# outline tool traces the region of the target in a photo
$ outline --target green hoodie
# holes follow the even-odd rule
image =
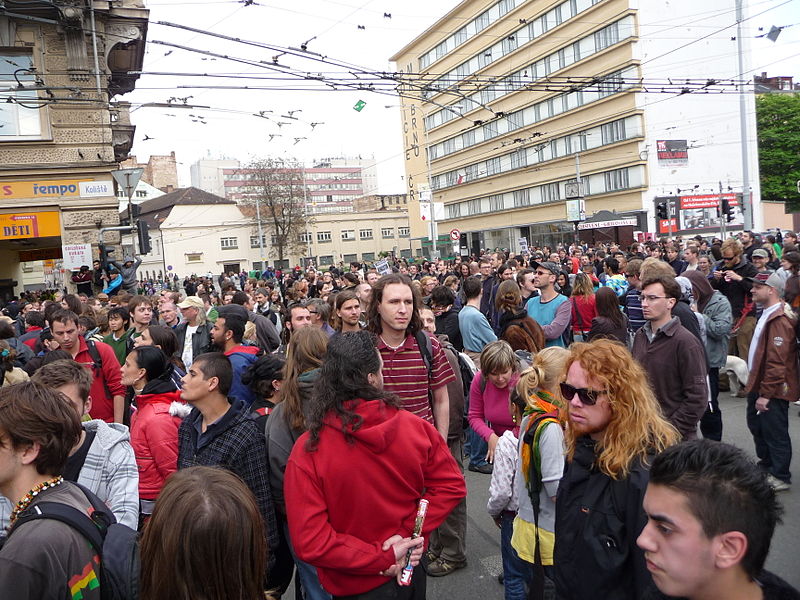
[[[128,339],[133,329],[129,329],[119,338],[115,340],[113,332],[103,338],[103,342],[112,347],[120,365],[124,364],[127,353],[127,347]]]

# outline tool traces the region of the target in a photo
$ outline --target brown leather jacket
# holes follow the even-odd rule
[[[772,399],[781,399],[793,402],[800,398],[800,384],[798,380],[798,360],[795,327],[796,317],[785,303],[782,310],[778,310],[770,315],[759,339],[754,356],[753,367],[750,372],[745,392],[755,392],[761,397]]]

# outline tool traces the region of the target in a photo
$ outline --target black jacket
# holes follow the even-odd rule
[[[713,288],[719,291],[730,300],[734,322],[740,317],[747,298],[752,287],[752,283],[746,279],[739,281],[725,281],[724,277],[719,279],[713,276],[709,280]],[[757,269],[752,263],[747,261],[743,256],[738,264],[731,269],[736,273],[744,278],[753,277],[758,273]],[[726,270],[725,261],[720,261],[716,266],[715,271]]]
[[[578,440],[573,460],[567,464],[557,492],[554,560],[556,589],[563,600],[584,600],[592,598],[607,600],[640,600],[654,584],[645,563],[643,551],[637,547],[636,540],[647,522],[642,503],[649,476],[646,468],[639,460],[633,465],[627,478],[615,481],[595,468],[595,442],[586,435]]]
[[[436,326],[435,334],[440,335],[446,335],[448,339],[458,352],[463,351],[463,344],[462,337],[459,325],[458,315],[460,309],[452,308],[435,318]]]
[[[764,570],[754,579],[761,585],[764,600],[800,600],[800,593],[789,584],[779,577],[768,571]],[[667,596],[654,587],[651,593],[641,600],[683,600],[676,598]]]
[[[192,355],[193,359],[205,352],[207,352],[211,344],[210,335],[211,325],[207,322],[198,326],[192,338]],[[177,355],[179,358],[182,356],[188,324],[187,321],[179,324],[174,331],[177,337],[178,345]]]

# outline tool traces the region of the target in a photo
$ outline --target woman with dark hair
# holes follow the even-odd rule
[[[242,375],[241,382],[249,387],[256,399],[251,405],[253,416],[261,430],[265,430],[267,421],[269,416],[279,400],[278,395],[283,379],[283,372],[285,361],[277,355],[271,354],[265,354],[256,360]]]
[[[154,346],[162,350],[169,359],[173,367],[171,379],[178,390],[181,386],[181,379],[186,373],[184,365],[182,361],[178,356],[178,342],[176,334],[172,328],[156,325],[152,325],[145,328],[140,336],[134,341],[134,347],[147,346]]]
[[[325,355],[329,337],[320,329],[315,327],[305,327],[293,332],[288,345],[281,386],[281,400],[274,408],[266,424],[266,433],[270,474],[270,484],[276,516],[286,532],[286,505],[284,501],[284,473],[292,450],[299,437],[306,431],[308,415],[312,404],[311,399],[312,391],[319,375],[319,370]],[[321,587],[315,568],[297,559],[298,578],[303,588],[305,598],[312,600],[329,599],[330,595]]]
[[[152,346],[139,346],[130,352],[121,368],[121,383],[130,387],[136,399],[136,410],[131,417],[130,436],[139,471],[140,525],[153,512],[153,505],[167,477],[177,469],[178,441],[178,431],[182,418],[189,414],[191,408],[180,401],[180,392],[171,380],[172,366],[167,357],[159,348]]]
[[[61,307],[64,309],[69,310],[76,314],[76,315],[80,315],[83,311],[84,306],[80,299],[77,295],[71,294],[65,294],[61,300]]]
[[[498,338],[507,341],[513,350],[522,350],[533,353],[538,351],[545,346],[545,338],[542,328],[536,321],[529,317],[526,310],[522,305],[522,300],[519,286],[513,279],[502,282],[498,287],[495,298],[495,305],[499,319]]]
[[[782,269],[778,272],[782,271],[788,274],[785,283],[785,288],[784,299],[795,310],[800,308],[800,253],[793,251],[789,251],[784,254],[781,259],[781,265]]]
[[[420,498],[430,501],[420,535],[427,539],[466,494],[465,482],[443,439],[433,425],[400,408],[398,399],[383,390],[382,359],[369,332],[347,332],[331,339],[308,416],[308,431],[299,439],[286,470],[286,504],[292,541],[299,558],[317,566],[321,583],[336,597],[371,598],[425,598],[426,574],[415,569],[409,587],[401,587],[394,579],[404,568],[407,551],[411,552],[411,566],[417,565],[422,554],[421,538],[411,538]]]
[[[617,341],[627,346],[628,335],[627,330],[627,316],[620,310],[619,299],[611,287],[601,287],[595,295],[595,303],[597,314],[591,321],[591,329],[588,334],[587,341],[591,341],[597,338],[605,338]]]
[[[29,376],[24,370],[19,367],[15,366],[16,350],[10,347],[8,343],[4,340],[0,340],[0,372],[4,378],[0,382],[0,386],[11,385],[29,380]]]
[[[562,271],[558,273],[556,279],[556,283],[561,294],[569,298],[572,294],[572,286],[570,283],[569,275],[568,271]]]
[[[164,487],[144,532],[141,543],[141,600],[260,600],[264,598],[263,582],[267,564],[267,545],[262,518],[253,493],[237,476],[224,469],[201,466],[182,469],[173,475]]]

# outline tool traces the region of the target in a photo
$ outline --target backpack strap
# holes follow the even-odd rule
[[[97,554],[102,557],[102,551],[104,536],[107,529],[103,527],[95,520],[88,515],[73,507],[62,503],[50,502],[41,502],[34,505],[20,514],[7,534],[9,538],[22,524],[39,519],[50,519],[65,523],[80,533],[91,545]]]
[[[88,339],[90,340],[86,340],[87,346],[87,350],[93,362],[93,368],[96,370],[101,370],[103,363],[101,356],[94,340]]]
[[[433,370],[432,343],[431,338],[425,332],[420,330],[415,333],[415,339],[419,347],[422,358],[427,370],[429,382],[433,379]]]

